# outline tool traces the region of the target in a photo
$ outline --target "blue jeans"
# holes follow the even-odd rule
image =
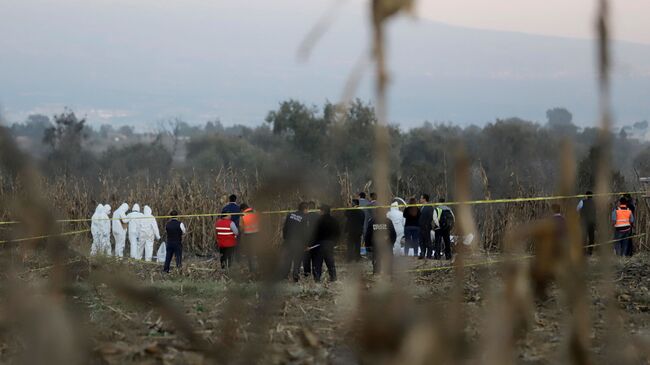
[[[633,252],[632,242],[630,238],[632,230],[630,228],[626,230],[615,230],[614,239],[618,240],[615,244],[615,251],[618,256],[632,256]]]
[[[405,242],[405,254],[408,255],[409,250],[413,247],[416,257],[418,254],[419,245],[420,239],[420,228],[415,226],[408,226],[404,228]]]

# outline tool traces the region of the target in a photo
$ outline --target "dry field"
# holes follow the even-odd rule
[[[39,297],[45,296],[59,270],[47,265],[43,256],[36,254],[25,258],[24,264],[13,263],[16,274],[4,281],[1,351],[2,362],[43,360],[45,356],[68,357],[70,361],[104,364],[147,363],[155,364],[250,363],[280,364],[431,363],[489,363],[494,357],[493,319],[499,318],[498,303],[506,303],[508,270],[517,267],[526,270],[529,259],[512,261],[512,265],[497,264],[468,267],[462,279],[462,291],[456,291],[458,277],[450,270],[405,272],[414,269],[429,269],[447,263],[399,257],[393,280],[381,280],[372,276],[370,263],[364,259],[360,265],[339,262],[339,282],[316,284],[311,281],[273,283],[253,279],[245,269],[233,269],[228,275],[219,269],[215,257],[188,257],[184,270],[163,276],[160,265],[129,261],[117,262],[111,259],[73,260],[65,262],[66,287],[41,303]],[[612,277],[607,277],[600,271],[597,258],[590,258],[586,272],[590,329],[589,345],[589,363],[609,363],[611,348],[606,346],[607,341],[615,341],[624,354],[621,363],[649,364],[650,326],[650,266],[646,252],[629,259],[616,259]],[[532,301],[529,313],[509,313],[509,319],[497,326],[503,330],[513,324],[513,346],[497,345],[503,356],[521,364],[553,364],[567,361],[571,345],[567,339],[569,313],[561,290],[553,283],[547,298]],[[613,283],[615,288],[615,316],[621,323],[609,324],[603,282]],[[467,257],[467,263],[484,262],[483,255]],[[51,334],[70,337],[53,340],[46,337]],[[23,299],[18,309],[10,302]],[[20,326],[12,327],[12,321],[20,321]],[[506,330],[501,341],[508,342]],[[609,333],[616,333],[618,338],[612,339]]]

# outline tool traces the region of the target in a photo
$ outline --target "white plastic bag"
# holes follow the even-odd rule
[[[161,242],[156,254],[156,261],[160,263],[164,263],[166,258],[166,244],[165,242]]]

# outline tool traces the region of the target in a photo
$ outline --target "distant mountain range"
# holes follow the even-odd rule
[[[84,19],[72,24],[64,22],[54,30],[56,38],[46,38],[47,27],[26,27],[24,33],[0,36],[0,103],[10,121],[18,121],[32,113],[54,114],[66,106],[88,116],[91,123],[133,124],[143,129],[164,120],[178,117],[192,123],[202,123],[218,117],[225,124],[238,123],[252,125],[262,123],[266,113],[283,100],[293,98],[320,106],[325,100],[338,101],[349,72],[360,57],[368,52],[368,28],[359,13],[343,13],[315,46],[308,62],[297,61],[297,47],[313,23],[313,19],[277,17],[252,14],[250,19],[233,19],[226,14],[166,20],[163,14],[154,12],[148,18],[121,25],[120,14],[108,13],[97,19]],[[391,24],[389,41],[391,81],[389,114],[391,121],[408,128],[424,121],[481,124],[500,118],[516,116],[543,122],[546,109],[558,106],[567,108],[574,113],[574,121],[581,126],[593,125],[597,117],[594,45],[590,41],[456,27],[424,20],[401,19]],[[650,119],[650,46],[617,42],[613,46],[615,58],[614,87],[615,115],[620,126]],[[358,94],[362,99],[371,100],[371,73],[367,70]]]

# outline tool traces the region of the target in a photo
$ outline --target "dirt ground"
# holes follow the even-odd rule
[[[219,363],[318,364],[360,364],[363,351],[384,351],[401,340],[382,340],[381,335],[399,337],[403,328],[393,326],[396,318],[412,324],[422,308],[433,308],[433,316],[443,323],[451,313],[455,284],[454,270],[447,269],[419,272],[407,271],[449,265],[444,261],[421,261],[411,257],[398,257],[394,270],[400,273],[388,284],[373,277],[370,263],[366,258],[359,264],[349,264],[338,259],[338,282],[317,284],[308,278],[296,283],[288,280],[274,285],[250,277],[245,269],[233,269],[228,275],[219,268],[214,258],[187,258],[183,271],[161,274],[161,265],[103,259],[92,262],[71,262],[71,284],[67,291],[74,316],[80,322],[93,362],[107,364],[143,363],[160,364],[207,364],[210,356]],[[517,362],[523,364],[554,364],[565,353],[567,313],[559,290],[554,284],[547,299],[534,302],[534,314],[515,344]],[[616,259],[613,277],[623,334],[648,344],[650,340],[650,266],[648,253],[628,259]],[[465,275],[462,305],[465,341],[467,346],[467,362],[472,363],[479,358],[486,318],[491,315],[488,298],[501,287],[500,264],[470,267]],[[606,322],[605,302],[601,294],[603,277],[597,269],[597,259],[590,258],[588,265],[591,355],[598,364],[603,358]],[[28,287],[45,285],[53,273],[49,267],[39,268],[42,263],[34,260],[21,276]],[[360,298],[359,293],[391,292],[388,287],[400,293],[380,309]],[[3,338],[2,359],[11,359],[18,352],[13,342]],[[364,314],[379,310],[379,315],[371,318],[379,323],[374,327],[363,323]],[[648,355],[631,351],[635,363],[649,363]],[[486,257],[472,257],[469,262],[483,262]]]

